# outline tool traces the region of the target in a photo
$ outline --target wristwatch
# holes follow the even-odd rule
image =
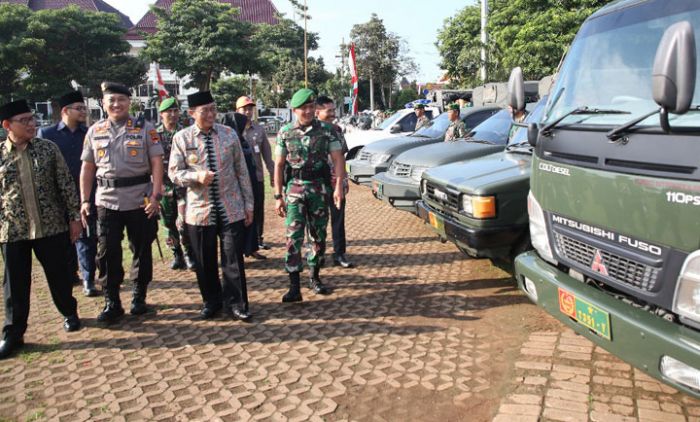
[[[274,194],[274,199],[277,200],[282,199],[283,196],[280,194]]]

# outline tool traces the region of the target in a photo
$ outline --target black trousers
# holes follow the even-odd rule
[[[158,228],[157,217],[148,218],[143,209],[124,211],[113,210],[98,206],[97,210],[98,224],[98,238],[97,267],[99,275],[99,280],[103,287],[106,295],[112,299],[117,300],[120,287],[124,279],[124,270],[122,264],[122,244],[124,228],[126,230],[130,249],[133,255],[130,275],[130,279],[137,285],[147,286],[152,279],[152,243],[156,237]]]
[[[205,306],[213,308],[225,307],[229,308],[236,307],[242,310],[248,311],[247,285],[243,260],[244,224],[242,220],[234,223],[223,225],[200,226],[186,225],[190,239],[195,262],[195,267],[198,284]],[[220,263],[223,275],[223,285],[220,280],[217,259],[217,242],[220,249]]]
[[[329,202],[331,226],[332,228],[333,250],[335,255],[346,254],[345,215],[346,200],[343,198],[340,209],[336,208],[332,198],[332,196]]]
[[[263,242],[264,220],[264,203],[265,197],[264,190],[265,192],[264,182],[257,182],[253,184],[254,206],[254,223],[257,229],[258,244],[261,244]]]
[[[5,310],[5,319],[3,332],[6,337],[22,338],[26,330],[30,306],[30,296],[32,261],[32,250],[43,268],[54,304],[63,316],[77,315],[77,302],[72,295],[72,284],[71,271],[65,258],[65,254],[57,253],[74,247],[70,243],[68,231],[60,234],[39,239],[3,243],[1,247],[5,268],[4,274],[3,287]]]

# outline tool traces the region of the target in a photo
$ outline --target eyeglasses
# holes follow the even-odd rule
[[[77,106],[73,107],[67,107],[67,108],[80,112],[85,112],[87,111],[87,107],[85,106]]]
[[[216,114],[218,111],[216,107],[210,107],[206,108],[197,108],[195,111],[195,113],[203,115],[210,113],[212,114]]]
[[[31,124],[36,124],[36,118],[33,114],[32,116],[18,119],[10,119],[11,121],[20,123],[21,124],[25,126],[27,126]]]

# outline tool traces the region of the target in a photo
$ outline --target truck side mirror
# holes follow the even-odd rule
[[[527,132],[528,142],[532,147],[536,146],[539,134],[539,128],[537,124],[535,123],[530,123],[527,128]]]
[[[401,131],[401,126],[398,124],[394,124],[396,125],[391,126],[390,131],[390,133],[394,134],[395,133],[400,133]]]
[[[522,112],[525,108],[525,93],[522,69],[519,67],[514,67],[511,72],[508,83],[508,103],[514,112]]]
[[[689,110],[695,90],[696,76],[696,50],[693,26],[687,21],[683,21],[670,26],[665,32],[658,46],[653,66],[652,77],[652,90],[654,101],[661,106],[660,120],[662,128],[666,131],[670,131],[668,120],[668,113],[683,114]]]

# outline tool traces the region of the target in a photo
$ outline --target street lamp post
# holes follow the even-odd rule
[[[489,11],[488,0],[481,0],[481,66],[481,78],[484,84],[487,82],[487,50],[488,36],[487,29],[488,17]]]

